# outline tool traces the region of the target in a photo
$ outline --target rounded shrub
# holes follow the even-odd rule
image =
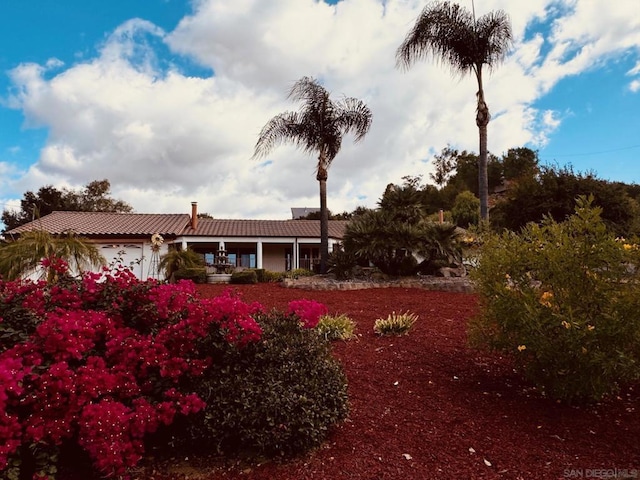
[[[188,428],[190,447],[197,445],[208,451],[237,455],[288,456],[298,454],[321,444],[332,426],[345,418],[348,412],[346,378],[339,363],[332,357],[329,343],[313,329],[304,327],[296,316],[273,313],[257,319],[263,330],[261,341],[250,344],[240,350],[228,348],[225,354],[215,359],[212,365],[194,387],[207,404],[204,413],[191,417]]]
[[[246,270],[242,271],[234,272],[231,276],[230,283],[235,284],[254,284],[258,283],[258,277],[256,271],[252,270]]]
[[[204,267],[184,267],[179,269],[174,272],[174,281],[186,280],[190,280],[198,284],[202,284],[206,283],[206,271]]]
[[[634,243],[612,236],[600,217],[601,209],[592,207],[590,200],[579,198],[575,215],[560,224],[547,217],[540,225],[528,224],[520,234],[506,233],[487,238],[482,248],[479,265],[472,273],[481,302],[480,314],[470,324],[471,341],[512,355],[531,381],[550,397],[567,401],[593,401],[615,392],[621,385],[636,381],[640,376],[640,285],[639,278],[640,250]]]

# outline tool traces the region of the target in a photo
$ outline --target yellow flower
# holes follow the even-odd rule
[[[563,320],[562,322],[562,326],[566,328],[566,329],[570,329],[571,328],[571,324]]]
[[[543,306],[550,308],[552,305],[551,301],[553,298],[553,293],[549,291],[545,291],[541,296],[541,297],[539,301]]]
[[[595,326],[591,325],[587,325],[587,330],[589,331],[593,331],[595,328]]]
[[[526,345],[520,345],[517,347],[518,351],[522,352],[523,351],[527,349]]]
[[[633,245],[626,243],[624,244],[623,245],[623,249],[627,251],[631,250],[632,248],[633,250]]]

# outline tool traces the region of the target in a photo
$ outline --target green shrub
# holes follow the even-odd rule
[[[258,283],[263,283],[267,282],[266,277],[266,270],[263,268],[253,270],[257,273],[256,274]]]
[[[230,279],[230,284],[254,284],[258,283],[258,278],[256,272],[252,270],[245,270],[243,271],[233,272]]]
[[[203,267],[188,267],[184,268],[181,268],[173,272],[173,276],[176,281],[181,280],[191,280],[195,283],[199,284],[206,283],[206,269]]]
[[[322,316],[315,328],[321,336],[329,340],[347,340],[352,339],[355,335],[355,323],[345,314],[332,316],[328,315]]]
[[[600,216],[601,209],[592,207],[591,201],[579,198],[575,214],[560,224],[547,217],[541,225],[528,224],[520,234],[509,233],[485,238],[478,267],[472,274],[481,302],[480,314],[470,324],[470,337],[472,344],[489,347],[512,355],[528,377],[545,395],[562,400],[597,400],[616,391],[620,385],[640,379],[640,289],[639,276],[640,252],[637,246],[609,233]]]
[[[284,278],[286,277],[286,272],[275,272],[267,270],[265,270],[263,274],[263,282],[268,283],[275,283],[279,282]]]
[[[328,262],[328,272],[334,274],[337,280],[344,280],[354,278],[357,266],[357,257],[353,253],[340,249],[336,249],[329,255]]]
[[[204,415],[192,417],[187,448],[193,449],[194,444],[207,451],[218,451],[223,453],[277,456],[298,454],[321,444],[332,425],[345,418],[348,412],[346,378],[339,363],[332,357],[329,343],[313,329],[304,329],[297,318],[275,313],[258,319],[263,329],[262,339],[240,350],[228,348],[225,355],[216,358],[207,373],[193,386],[207,403]]]
[[[384,319],[378,318],[374,323],[374,332],[380,335],[405,335],[409,332],[419,317],[413,313],[407,312],[401,314],[397,314],[394,312]]]
[[[284,277],[289,278],[294,278],[311,276],[315,275],[313,271],[301,268],[298,268],[285,273]]]
[[[159,265],[159,269],[165,271],[165,278],[171,282],[178,280],[176,277],[176,273],[182,270],[196,268],[205,268],[205,263],[204,256],[194,251],[190,248],[182,250],[178,250],[174,248],[170,248],[167,253],[161,256]]]

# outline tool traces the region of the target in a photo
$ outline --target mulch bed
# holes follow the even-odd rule
[[[358,340],[335,343],[334,352],[343,364],[349,381],[350,418],[337,427],[323,447],[301,458],[261,464],[184,459],[159,466],[148,465],[138,471],[138,479],[251,479],[255,480],[362,479],[551,479],[574,478],[640,478],[640,387],[625,390],[617,397],[596,405],[584,407],[563,405],[544,398],[515,372],[508,359],[470,349],[467,345],[466,322],[478,310],[477,298],[474,294],[440,292],[409,288],[395,288],[340,291],[307,291],[283,288],[276,284],[234,285],[246,301],[258,301],[266,307],[285,310],[290,300],[304,298],[325,302],[331,313],[345,313],[357,322]],[[393,312],[415,312],[420,318],[409,335],[401,337],[378,337],[372,332],[375,318],[384,317]],[[217,295],[230,286],[203,285],[198,288],[203,296]]]

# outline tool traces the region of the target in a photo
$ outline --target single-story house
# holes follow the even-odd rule
[[[27,231],[44,230],[52,234],[62,234],[70,231],[77,235],[85,237],[96,244],[108,263],[120,259],[124,265],[130,265],[136,276],[141,279],[162,277],[162,273],[157,270],[158,260],[171,246],[182,249],[190,248],[204,256],[207,265],[214,265],[220,250],[224,250],[230,264],[236,267],[265,269],[278,272],[301,268],[312,269],[319,259],[320,235],[320,220],[247,220],[198,218],[197,202],[192,202],[191,214],[150,214],[56,211],[41,218],[6,232],[4,237],[10,240]],[[330,220],[329,225],[329,251],[342,240],[347,221]],[[152,236],[156,239],[155,250]]]

